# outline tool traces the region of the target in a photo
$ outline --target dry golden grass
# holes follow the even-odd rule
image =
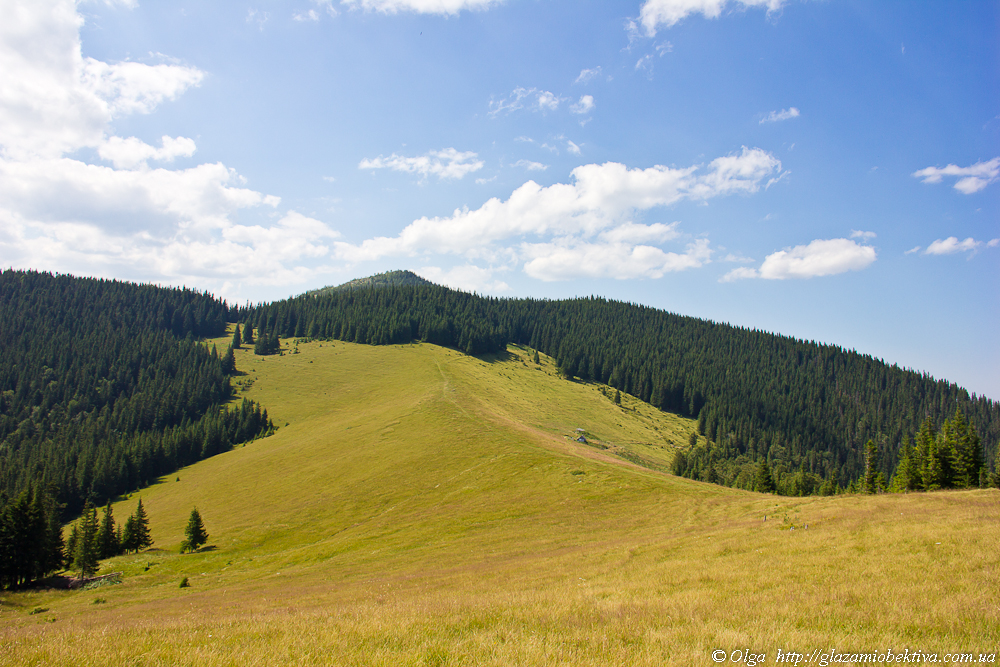
[[[791,499],[747,493],[685,480],[634,465],[614,452],[662,466],[691,430],[691,421],[660,413],[627,396],[619,409],[594,386],[559,379],[547,358],[537,368],[523,348],[503,358],[476,359],[429,345],[378,347],[316,342],[298,345],[299,353],[261,359],[242,350],[237,359],[249,397],[263,401],[280,428],[277,434],[173,474],[141,494],[153,527],[155,550],[103,563],[103,571],[124,570],[124,584],[88,591],[7,593],[0,608],[0,664],[17,665],[314,665],[614,665],[711,664],[712,649],[765,651],[771,665],[777,649],[995,651],[1000,629],[1000,492],[980,491],[894,496]],[[176,552],[192,505],[200,509],[215,549],[182,556]],[[578,427],[607,449],[573,442]],[[114,507],[119,519],[134,509],[134,497]],[[185,575],[192,587],[177,587]]]

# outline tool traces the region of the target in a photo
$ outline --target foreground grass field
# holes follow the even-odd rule
[[[626,396],[619,408],[597,386],[560,380],[547,359],[535,366],[530,351],[513,347],[505,357],[477,359],[430,345],[375,347],[313,342],[290,346],[282,357],[255,357],[244,349],[237,356],[242,395],[264,402],[279,429],[275,435],[182,470],[139,494],[150,516],[155,548],[102,563],[102,572],[123,571],[123,584],[91,590],[6,593],[0,605],[0,665],[132,665],[615,665],[712,664],[712,651],[764,653],[772,665],[778,651],[903,651],[996,653],[1000,626],[1000,492],[983,491],[887,496],[790,499],[740,492],[659,473],[693,428],[691,421],[659,412]],[[209,550],[177,554],[191,507],[198,506],[210,535]],[[132,512],[135,496],[114,506],[119,521]],[[588,444],[574,441],[582,428]]]

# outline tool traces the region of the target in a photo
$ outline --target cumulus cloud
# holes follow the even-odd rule
[[[661,166],[631,169],[619,163],[581,165],[571,172],[571,183],[558,183],[544,187],[531,180],[516,189],[505,202],[493,197],[477,209],[460,208],[449,217],[421,218],[406,226],[398,236],[372,238],[357,244],[334,242],[337,257],[352,262],[377,259],[388,256],[415,256],[428,253],[452,253],[472,259],[501,257],[525,262],[525,272],[548,281],[578,275],[638,276],[657,277],[666,272],[699,266],[709,260],[710,250],[706,241],[694,241],[683,254],[668,252],[650,245],[673,240],[678,233],[673,225],[637,225],[632,217],[639,212],[685,200],[700,201],[731,194],[758,192],[763,181],[781,169],[781,162],[768,152],[744,147],[740,152],[715,159],[708,164],[679,168]],[[608,258],[592,265],[603,252]]]
[[[165,59],[168,64],[112,63],[83,57],[79,33],[84,20],[73,0],[37,0],[5,13],[0,29],[0,259],[6,265],[166,282],[222,287],[235,281],[281,284],[299,281],[315,269],[304,268],[300,261],[324,256],[336,234],[319,221],[291,212],[272,224],[242,225],[235,221],[236,214],[247,209],[275,210],[281,199],[247,188],[245,178],[219,162],[174,169],[164,166],[179,158],[191,157],[197,149],[193,139],[166,135],[154,140],[113,135],[112,121],[133,114],[147,114],[205,81],[204,71]],[[104,164],[86,160],[90,148]],[[130,7],[136,3],[126,0],[117,4]]]
[[[130,169],[147,166],[147,160],[153,160],[171,162],[178,157],[191,157],[196,149],[195,142],[189,138],[181,137],[172,138],[165,135],[161,138],[161,147],[157,149],[134,137],[124,138],[113,136],[108,138],[97,150],[100,157],[111,162],[118,168]]]
[[[96,147],[104,141],[106,126],[115,118],[133,113],[149,113],[162,102],[174,99],[186,90],[201,83],[205,74],[196,68],[177,65],[152,65],[130,62],[110,64],[82,56],[79,35],[82,20],[72,0],[51,0],[26,5],[15,11],[6,11],[0,26],[0,67],[3,83],[0,87],[0,150],[5,158],[19,159],[31,156],[56,157],[79,149]]]
[[[953,187],[964,194],[972,194],[981,190],[1000,178],[1000,156],[986,162],[980,161],[968,167],[959,167],[951,163],[944,168],[930,167],[914,172],[912,176],[922,179],[922,182],[932,184],[941,182],[944,176],[959,177]]]
[[[469,151],[461,152],[452,147],[436,151],[431,151],[422,156],[411,157],[399,156],[394,153],[387,158],[382,156],[372,159],[364,159],[359,164],[359,169],[381,169],[385,168],[397,171],[420,174],[423,178],[433,174],[440,179],[459,179],[482,168],[484,164],[475,152]]]
[[[688,16],[698,12],[708,19],[718,18],[726,7],[731,4],[728,0],[646,0],[640,10],[639,20],[648,36],[654,36],[658,28],[663,27],[669,28]],[[779,11],[786,0],[738,0],[733,3],[743,9],[751,7],[766,8],[769,13]]]
[[[525,273],[532,277],[545,281],[565,280],[579,277],[624,279],[659,278],[667,273],[700,267],[710,260],[711,252],[707,239],[699,239],[687,245],[685,253],[667,252],[657,247],[624,243],[582,243],[569,244],[561,242],[541,244],[523,244],[523,253],[529,258],[524,267]]]
[[[962,252],[974,251],[983,244],[969,237],[961,241],[956,237],[953,236],[943,240],[939,239],[931,243],[923,254],[942,255],[950,254]]]
[[[589,95],[584,95],[580,97],[579,101],[570,106],[571,111],[576,114],[583,114],[592,110],[595,105],[593,96]]]
[[[400,12],[410,12],[428,14],[457,15],[463,10],[485,10],[497,5],[502,4],[503,0],[341,0],[342,4],[352,9],[361,9],[365,11],[375,11],[388,14],[394,14]]]
[[[874,248],[848,239],[815,240],[807,245],[801,245],[775,252],[767,256],[759,269],[740,267],[729,272],[721,278],[721,282],[729,282],[742,279],[758,278],[775,280],[792,279],[801,279],[840,274],[849,271],[862,270],[875,261],[877,253]]]
[[[768,115],[761,119],[759,124],[762,124],[770,122],[778,122],[798,117],[800,114],[799,110],[795,107],[791,107],[788,109],[784,109],[780,111],[771,111]]]

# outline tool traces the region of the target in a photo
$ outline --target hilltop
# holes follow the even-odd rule
[[[237,351],[237,396],[265,403],[279,427],[277,433],[189,466],[140,492],[156,541],[151,551],[104,561],[101,573],[123,571],[123,584],[87,591],[6,593],[0,611],[3,664],[252,664],[499,665],[522,664],[627,665],[708,664],[713,649],[768,652],[834,647],[840,650],[992,651],[1000,624],[997,544],[1000,511],[995,490],[905,495],[788,499],[680,479],[659,471],[697,422],[660,411],[626,393],[618,406],[602,384],[566,380],[550,358],[519,346],[481,359],[429,344],[369,346],[344,342],[286,342],[283,356],[256,357],[248,350]],[[209,547],[196,554],[178,555],[188,512],[197,505],[209,533]],[[113,506],[117,517],[130,513],[136,495]]]
[[[329,286],[306,292],[301,296],[310,296],[314,297],[341,291],[346,291],[365,288],[373,288],[396,286],[404,286],[435,285],[434,283],[423,278],[408,270],[394,270],[366,277],[354,279],[336,286]]]

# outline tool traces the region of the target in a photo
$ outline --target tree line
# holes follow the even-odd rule
[[[79,519],[73,525],[66,543],[65,563],[79,572],[81,578],[91,577],[96,571],[100,560],[128,553],[136,553],[153,545],[147,514],[140,498],[134,513],[129,516],[124,525],[116,524],[110,501],[104,507],[102,520],[98,522],[97,509],[88,503],[85,507]]]
[[[88,501],[96,507],[121,494],[141,488],[159,476],[272,431],[274,427],[262,406],[246,401],[232,408],[220,407],[234,395],[229,374],[235,371],[235,364],[198,340],[202,337],[224,335],[229,307],[225,302],[197,291],[8,269],[0,274],[0,490],[10,499],[30,488],[50,489],[65,518],[77,515]]]

